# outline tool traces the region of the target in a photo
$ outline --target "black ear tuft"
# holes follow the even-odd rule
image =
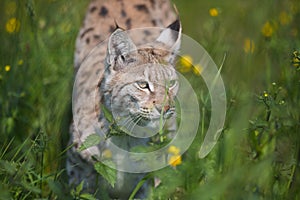
[[[170,29],[175,31],[180,32],[181,26],[181,24],[179,18],[177,18],[174,22],[167,27],[167,28],[171,28]]]
[[[178,19],[175,21],[167,27],[167,28],[172,30],[171,35],[170,35],[174,41],[176,41],[181,33],[181,24],[179,19]]]
[[[159,36],[156,41],[157,41],[165,45],[165,47],[170,53],[169,61],[172,62],[175,60],[176,55],[178,52],[180,48],[181,42],[181,34],[182,30],[181,25],[179,18],[178,18],[171,24],[166,28],[163,30]]]

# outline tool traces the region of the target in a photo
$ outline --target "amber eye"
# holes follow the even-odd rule
[[[176,87],[177,81],[178,80],[170,80],[167,85],[169,89],[170,88],[173,88],[175,85]]]
[[[148,82],[144,81],[138,81],[137,84],[139,88],[144,89],[148,89],[149,87],[149,86]]]

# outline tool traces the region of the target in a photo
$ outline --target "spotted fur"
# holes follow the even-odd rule
[[[90,3],[84,22],[76,41],[75,64],[76,80],[72,99],[77,99],[73,106],[74,122],[71,126],[70,133],[70,143],[74,146],[68,151],[67,168],[70,184],[76,186],[83,180],[85,190],[92,193],[98,192],[98,198],[103,197],[101,191],[107,190],[111,198],[126,199],[144,175],[118,172],[115,187],[111,187],[94,171],[92,156],[103,157],[108,145],[104,142],[80,152],[78,150],[84,140],[91,134],[96,132],[109,133],[109,123],[101,110],[101,104],[124,120],[124,126],[128,125],[128,120],[139,126],[156,129],[159,125],[159,120],[163,117],[167,123],[165,127],[169,132],[176,131],[174,99],[178,89],[177,75],[174,66],[175,55],[180,46],[181,25],[169,1],[165,0],[98,0]],[[114,136],[110,138],[114,143],[120,145],[123,149],[128,150],[137,145],[147,145],[149,139],[138,139],[129,136]],[[141,29],[135,32],[125,31],[129,29],[154,26],[165,28],[160,31],[149,29]],[[145,197],[147,193],[147,183],[140,190],[136,197]],[[122,165],[122,158],[113,160],[117,166]],[[86,101],[92,97],[93,102]],[[133,128],[129,123],[129,128]]]

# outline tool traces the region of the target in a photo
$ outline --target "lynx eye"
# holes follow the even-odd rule
[[[148,82],[144,81],[138,81],[137,84],[139,88],[144,89],[149,89],[149,85]]]
[[[177,80],[170,80],[167,85],[169,87],[167,88],[172,88],[176,86],[177,84]]]

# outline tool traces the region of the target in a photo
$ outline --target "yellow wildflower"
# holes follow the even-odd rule
[[[263,35],[266,37],[271,37],[273,35],[274,31],[274,27],[269,21],[267,22],[263,25],[262,30],[261,30]]]
[[[10,18],[6,23],[6,31],[9,33],[14,33],[19,31],[20,27],[20,21],[15,18]]]
[[[189,72],[190,71],[192,67],[192,63],[193,61],[192,57],[188,55],[185,55],[181,57],[180,60],[180,64],[179,71],[185,73],[185,72]]]
[[[180,59],[180,65],[178,69],[180,72],[184,73],[192,71],[195,74],[199,76],[201,73],[203,69],[199,64],[195,65],[193,63],[193,58],[191,56],[187,55],[183,55]]]
[[[282,11],[279,16],[279,20],[281,25],[288,25],[291,21],[291,16],[286,13],[288,12]]]
[[[7,72],[10,71],[11,68],[10,65],[6,65],[5,68],[6,73]]]
[[[103,157],[106,158],[111,158],[112,157],[112,153],[109,149],[105,149],[102,153]]]
[[[218,16],[219,13],[217,9],[216,8],[212,8],[208,10],[210,11],[209,12],[210,16],[214,17]]]
[[[168,153],[172,154],[169,159],[168,162],[168,164],[174,167],[181,164],[182,162],[180,153],[180,149],[177,147],[172,145],[172,147],[171,145],[168,149]]]
[[[18,62],[18,64],[19,66],[23,64],[23,60],[21,58]]]
[[[269,96],[269,95],[265,90],[263,95],[265,98]]]
[[[172,145],[172,147],[171,145],[168,149],[168,153],[172,153],[172,154],[176,155],[180,153],[180,149],[177,147]]]
[[[182,163],[181,156],[179,155],[174,155],[172,156],[171,156],[168,163],[170,163],[168,164],[174,167],[181,164]]]
[[[244,41],[244,52],[247,53],[253,53],[255,49],[255,45],[254,41],[248,38],[247,37]]]
[[[198,77],[200,75],[203,69],[202,66],[201,67],[198,63],[197,65],[194,65],[193,68],[193,73],[197,75]]]

